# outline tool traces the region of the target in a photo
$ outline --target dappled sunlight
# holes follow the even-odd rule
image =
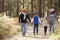
[[[0,40],[60,40],[60,0],[0,0]],[[34,32],[34,26],[36,31],[37,31],[37,34],[33,33]],[[44,32],[46,28],[48,30],[46,31],[46,36]],[[27,27],[26,27],[26,30],[24,30],[25,29],[25,23],[27,23],[27,25],[26,25]],[[57,21],[55,21],[55,17],[58,18]],[[53,29],[51,29],[51,34],[50,34],[50,28],[53,28]],[[27,17],[29,19],[30,18],[30,23],[29,20],[27,20]],[[26,31],[26,35],[23,35],[25,32]],[[52,33],[52,31],[54,30],[54,33]],[[35,25],[35,24],[39,24],[39,25]],[[36,17],[36,20],[35,20],[35,17]],[[38,26],[38,27],[35,27],[35,26]],[[54,27],[55,27],[55,30],[54,30]],[[20,14],[22,14],[21,16]],[[52,25],[55,24],[55,25]],[[54,27],[51,27],[54,26]],[[38,14],[36,15],[36,14]],[[22,27],[24,27],[22,28]],[[58,16],[57,16],[58,15]],[[50,18],[51,18],[51,19]],[[19,19],[20,19],[20,20]],[[54,21],[55,21],[55,22]],[[58,21],[58,22],[57,21]],[[36,23],[35,22],[36,22]],[[40,23],[39,22],[40,22]],[[51,22],[51,23],[50,23]],[[38,29],[38,30],[37,30]]]

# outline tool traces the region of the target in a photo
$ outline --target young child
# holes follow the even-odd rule
[[[35,13],[31,21],[31,23],[32,21],[34,25],[34,29],[33,32],[35,36],[35,33],[38,34],[38,26],[40,22],[41,24],[39,17],[37,13]]]
[[[42,25],[43,23],[44,29],[44,35],[46,35],[48,24],[47,18],[45,16],[43,19]]]

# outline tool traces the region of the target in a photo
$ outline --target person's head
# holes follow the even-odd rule
[[[22,12],[25,13],[26,13],[26,9],[22,9]]]
[[[51,13],[55,10],[52,8],[48,10],[50,11],[49,12]]]
[[[34,13],[34,15],[38,15],[38,13]]]
[[[54,14],[56,12],[53,11],[49,14]]]

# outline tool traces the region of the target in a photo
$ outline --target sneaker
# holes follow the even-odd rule
[[[46,34],[47,33],[43,34],[46,35]]]
[[[22,35],[25,36],[25,34]]]
[[[35,37],[35,32],[34,35]]]

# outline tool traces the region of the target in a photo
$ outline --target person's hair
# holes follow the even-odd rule
[[[26,9],[22,9],[23,12],[26,12]]]
[[[33,13],[36,15],[37,15],[37,13]]]
[[[52,11],[51,14],[54,14],[56,12]]]

